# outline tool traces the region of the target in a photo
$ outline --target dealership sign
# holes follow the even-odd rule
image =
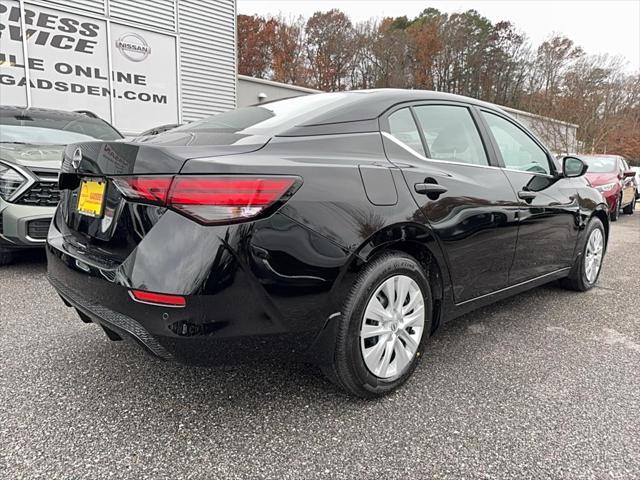
[[[158,125],[178,122],[178,105],[176,47],[176,37],[122,25],[102,18],[92,18],[28,4],[24,7],[25,36],[22,31],[20,3],[14,0],[0,0],[0,100],[1,104],[26,105],[30,94],[32,106],[68,110],[88,110],[113,123],[124,132],[135,133]]]

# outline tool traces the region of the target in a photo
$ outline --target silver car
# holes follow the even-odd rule
[[[98,140],[119,140],[123,136],[108,123],[87,112],[73,113],[46,109],[0,106],[0,265],[11,263],[19,250],[44,247],[49,225],[59,199],[57,184],[64,146],[70,143]]]

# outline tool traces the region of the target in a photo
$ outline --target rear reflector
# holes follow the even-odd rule
[[[139,290],[131,290],[130,293],[131,297],[136,301],[143,303],[168,307],[186,307],[186,301],[183,296],[163,294],[150,292]]]
[[[279,203],[283,203],[292,195],[302,182],[299,177],[270,176],[191,176],[159,177],[116,177],[112,181],[125,197],[134,200],[166,206],[170,207],[206,225],[233,223],[256,217],[271,207]]]

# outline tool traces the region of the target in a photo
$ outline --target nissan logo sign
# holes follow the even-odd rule
[[[124,34],[117,39],[115,44],[117,48],[124,57],[134,62],[140,62],[146,59],[151,52],[151,48],[140,34],[130,32]]]
[[[79,167],[82,160],[82,152],[80,148],[76,148],[73,154],[71,163],[73,168],[77,170]]]

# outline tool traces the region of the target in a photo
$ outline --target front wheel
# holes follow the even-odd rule
[[[343,308],[337,335],[333,363],[323,367],[323,372],[336,384],[351,394],[363,398],[375,398],[393,391],[405,382],[415,370],[425,343],[431,332],[432,300],[429,284],[422,267],[414,258],[401,252],[386,253],[374,260],[359,275]]]
[[[593,217],[589,223],[586,232],[586,242],[583,248],[582,254],[577,258],[569,276],[561,281],[561,285],[568,289],[579,291],[586,291],[592,288],[598,280],[606,248],[605,232],[604,227],[600,219]]]

